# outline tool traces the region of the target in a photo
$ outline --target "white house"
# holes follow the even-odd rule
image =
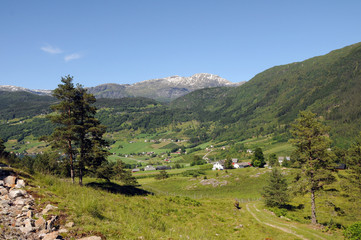
[[[152,170],[156,170],[156,168],[150,165],[148,165],[143,169],[146,171]]]
[[[240,167],[238,163],[233,162],[232,164],[235,169],[236,167],[236,169]]]
[[[219,162],[217,162],[213,164],[213,166],[212,170],[223,170],[224,168],[224,166]]]

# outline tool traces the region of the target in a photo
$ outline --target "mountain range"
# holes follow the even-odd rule
[[[223,86],[232,87],[239,86],[245,82],[233,83],[217,75],[205,73],[198,73],[189,77],[173,76],[164,78],[148,80],[132,84],[120,84],[110,83],[88,88],[88,92],[93,94],[97,98],[113,98],[136,97],[144,97],[154,99],[163,102],[169,102],[174,99],[189,93],[195,90],[206,88],[219,87]],[[51,95],[51,90],[32,90],[20,87],[6,85],[0,86],[0,91],[8,91],[12,92],[21,91],[27,92],[39,95]]]

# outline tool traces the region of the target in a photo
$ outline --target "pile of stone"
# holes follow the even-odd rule
[[[203,185],[212,185],[213,187],[224,186],[228,184],[229,183],[225,180],[223,181],[219,181],[216,179],[210,178],[212,179],[205,179],[200,181],[200,184]]]
[[[58,216],[50,214],[51,211],[57,208],[49,203],[42,211],[35,209],[35,203],[34,199],[25,189],[26,184],[24,180],[20,179],[15,176],[9,175],[12,172],[0,170],[0,239],[6,239],[31,240],[40,239],[44,240],[63,239],[63,237],[59,234],[69,232],[65,227],[71,228],[75,225],[72,222],[68,223],[63,227],[60,227],[58,223]],[[102,239],[99,237],[93,237],[89,239],[100,240]]]

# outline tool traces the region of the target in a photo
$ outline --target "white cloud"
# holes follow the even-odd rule
[[[64,60],[67,62],[73,60],[78,59],[82,57],[81,54],[77,53],[72,53],[74,54],[66,55],[64,58]]]
[[[63,52],[61,49],[48,45],[46,46],[41,47],[41,50],[48,53],[53,54],[59,54]]]

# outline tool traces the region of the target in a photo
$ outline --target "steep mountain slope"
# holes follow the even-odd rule
[[[146,97],[166,102],[198,89],[223,86],[237,86],[243,83],[233,83],[216,75],[204,73],[200,73],[189,77],[172,76],[167,78],[155,79],[139,82],[131,85],[105,84],[95,87],[89,88],[89,92],[100,98],[107,98],[138,97]]]
[[[0,91],[9,92],[25,92],[32,93],[37,95],[46,96],[50,96],[51,94],[51,90],[33,90],[25,88],[15,86],[7,85],[0,85]]]
[[[41,96],[32,93],[19,91],[12,92],[8,91],[0,91],[0,119],[10,119],[22,117],[30,117],[35,116],[41,114],[45,114],[50,112],[50,105],[55,102],[55,98],[48,96]]]
[[[331,132],[339,142],[351,137],[361,130],[361,121],[361,42],[338,50],[333,51],[326,55],[312,58],[305,61],[271,68],[257,75],[252,79],[240,87],[230,89],[224,97],[222,91],[216,97],[217,101],[209,101],[213,105],[205,107],[207,111],[202,116],[207,116],[207,121],[218,121],[227,126],[225,135],[236,137],[247,136],[251,136],[261,132],[273,132],[282,127],[286,126],[295,119],[300,110],[310,109],[323,117],[332,128]],[[192,102],[192,111],[201,111],[205,109],[197,107],[197,99],[205,100],[198,94],[205,95],[204,91],[210,91],[206,89],[176,100],[176,107],[187,108],[181,102]]]

